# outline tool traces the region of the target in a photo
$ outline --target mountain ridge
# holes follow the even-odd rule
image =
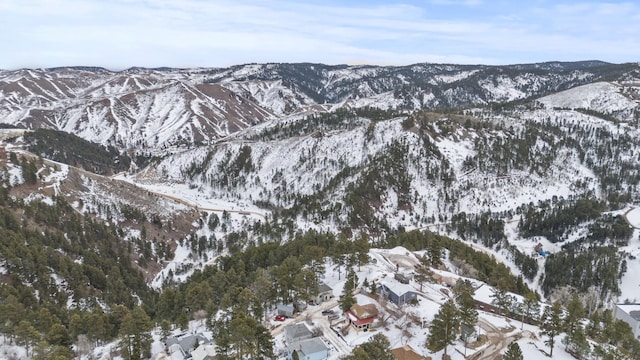
[[[308,111],[324,111],[341,107],[361,107],[366,106],[404,110],[459,108],[525,100],[606,78],[640,78],[633,64],[610,64],[594,61],[569,63],[556,62],[505,66],[422,64],[404,66],[357,66],[298,63],[248,64],[216,69],[132,68],[117,72],[91,67],[61,67],[48,69],[0,71],[0,121],[33,129],[43,127],[76,133],[88,140],[125,149],[143,148],[154,153],[170,147],[211,142],[252,125],[283,116]],[[152,128],[147,128],[148,123],[155,123]]]

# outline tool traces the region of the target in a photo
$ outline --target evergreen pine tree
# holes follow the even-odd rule
[[[375,295],[377,293],[378,287],[376,282],[375,280],[370,283],[370,291],[369,289],[370,294]]]
[[[515,342],[510,343],[508,347],[507,351],[502,358],[504,360],[523,360],[523,355],[520,347],[517,342],[513,341]]]
[[[453,343],[457,336],[458,330],[460,323],[460,314],[455,304],[451,299],[441,306],[439,311],[434,318],[430,327],[426,345],[429,350],[433,352],[437,352],[443,349],[446,356],[448,345]]]
[[[589,353],[591,349],[590,345],[585,336],[584,331],[580,325],[571,331],[562,341],[565,346],[565,350],[569,352],[575,356],[579,359],[586,358]]]
[[[540,315],[540,306],[536,294],[532,292],[527,292],[524,297],[524,300],[520,308],[522,314],[521,325],[521,329],[523,329],[524,319],[526,317],[534,321],[537,321]]]
[[[549,357],[553,357],[553,349],[555,344],[555,340],[556,336],[562,332],[563,328],[562,308],[559,302],[555,302],[552,306],[546,307],[543,313],[541,324],[541,334],[546,336],[549,338],[544,343],[550,347]]]
[[[348,311],[356,302],[353,292],[356,289],[358,280],[354,270],[350,269],[344,286],[343,291],[339,299],[340,308],[344,311]]]
[[[566,330],[568,335],[571,336],[579,327],[582,331],[581,322],[585,315],[585,311],[581,301],[577,294],[574,294],[569,302],[567,303],[566,308],[567,311],[564,320],[564,326]]]
[[[415,268],[415,274],[414,278],[416,282],[420,285],[420,291],[422,291],[423,284],[424,282],[432,280],[433,276],[433,273],[429,265],[429,259],[424,255],[419,258],[420,262]]]
[[[355,348],[352,354],[342,358],[344,360],[358,360],[365,359],[388,360],[394,360],[395,358],[390,349],[390,343],[387,337],[382,334],[376,334],[367,342]]]
[[[509,308],[513,302],[513,297],[507,294],[506,290],[502,286],[498,286],[492,295],[493,298],[492,302],[499,310],[500,314],[504,315],[508,312]]]
[[[127,360],[138,360],[146,357],[150,351],[152,340],[150,332],[153,327],[153,323],[149,317],[141,307],[135,307],[132,311],[127,313],[124,317],[120,329],[120,347],[123,357]]]
[[[478,314],[475,301],[473,298],[475,291],[472,284],[469,280],[458,280],[452,291],[456,297],[460,319],[461,333],[462,340],[466,343],[468,338],[473,332],[478,319]]]

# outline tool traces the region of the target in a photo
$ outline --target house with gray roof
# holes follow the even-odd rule
[[[417,294],[413,288],[409,285],[399,282],[395,280],[384,280],[380,282],[379,289],[380,293],[385,295],[390,301],[399,306],[403,305],[417,299]]]
[[[169,350],[169,354],[176,354],[176,358],[178,358],[178,354],[183,354],[184,358],[189,358],[191,354],[195,349],[196,345],[206,345],[213,344],[213,340],[201,333],[196,334],[184,334],[168,338],[165,343],[166,346]]]
[[[319,338],[315,336],[315,338],[306,339],[292,344],[288,346],[287,353],[287,357],[289,360],[293,359],[293,353],[296,352],[299,360],[324,360],[328,358],[329,353],[329,349],[325,343]]]
[[[627,322],[630,326],[636,339],[640,339],[640,304],[617,304],[615,312],[615,318]]]
[[[321,281],[318,285],[318,292],[317,296],[313,297],[311,300],[314,304],[318,305],[331,299],[334,298],[333,289],[329,286],[326,284],[322,282]]]
[[[276,311],[278,315],[280,315],[288,317],[293,317],[293,316],[295,309],[293,304],[278,304],[277,307]]]
[[[313,337],[312,331],[303,323],[298,323],[289,325],[284,328],[285,338],[286,343],[289,345],[299,342],[303,340],[309,339]]]

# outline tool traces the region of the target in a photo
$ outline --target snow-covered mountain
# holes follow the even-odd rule
[[[265,121],[300,112],[323,112],[340,107],[369,107],[402,110],[457,108],[515,101],[546,95],[601,79],[632,81],[637,78],[637,65],[616,65],[599,62],[552,63],[506,66],[487,66],[420,64],[399,67],[383,66],[331,66],[319,64],[251,64],[218,69],[151,69],[133,68],[119,72],[87,67],[0,71],[0,122],[33,129],[43,127],[74,133],[88,140],[125,149],[147,150],[155,153],[168,147],[210,143],[216,140]]]
[[[306,117],[294,115],[241,132],[211,147],[202,147],[164,158],[152,168],[170,181],[185,180],[213,197],[251,201],[279,208],[301,207],[302,199],[322,195],[317,205],[335,214],[334,208],[362,186],[372,184],[376,199],[370,199],[380,217],[392,224],[420,228],[458,212],[474,213],[515,211],[518,206],[532,202],[591,191],[600,195],[604,186],[601,172],[604,165],[614,172],[617,161],[631,161],[640,148],[638,124],[640,103],[636,97],[637,87],[601,82],[586,85],[540,98],[530,106],[520,106],[496,113],[478,108],[466,111],[466,115],[448,115],[424,112],[377,121],[363,111],[344,112],[331,115]],[[617,149],[615,154],[600,153],[593,146],[622,142],[624,138],[625,147]],[[638,167],[630,163],[630,170],[636,175]],[[579,188],[576,183],[587,184]]]
[[[233,92],[219,85],[193,81],[187,72],[138,70],[116,73],[104,70],[66,69],[26,70],[0,72],[0,116],[2,122],[29,128],[49,128],[73,133],[88,140],[105,145],[113,145],[123,149],[158,149],[169,146],[206,143],[271,118],[273,114],[248,99],[242,98]]]

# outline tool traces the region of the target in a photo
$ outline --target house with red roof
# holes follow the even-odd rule
[[[347,320],[352,327],[358,331],[367,331],[373,327],[377,319],[378,313],[377,308],[375,304],[370,304],[364,305],[354,304],[345,314]]]

